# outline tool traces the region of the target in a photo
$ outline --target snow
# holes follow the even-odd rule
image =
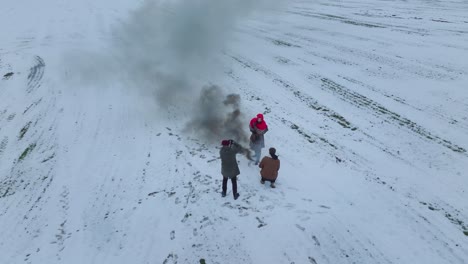
[[[464,1],[349,1],[299,0],[270,3],[244,0],[237,3],[206,0],[190,4],[180,1],[74,1],[46,0],[38,2],[12,1],[1,4],[0,21],[3,27],[0,39],[0,263],[166,263],[298,263],[468,263],[468,91],[468,4]],[[239,156],[239,200],[233,200],[229,182],[227,197],[221,198],[219,142],[230,135],[188,126],[206,113],[197,108],[204,86],[217,85],[222,95],[239,94],[244,134],[251,117],[263,112],[270,129],[266,135],[266,146],[276,148],[282,163],[276,189],[260,184],[259,170],[245,156]],[[221,118],[232,109],[221,109],[222,102],[206,102],[210,116]]]

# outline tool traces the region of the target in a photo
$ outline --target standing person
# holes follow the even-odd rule
[[[264,134],[268,131],[268,127],[264,119],[264,115],[260,113],[250,121],[249,128],[252,134],[250,138],[250,147],[254,150],[255,154],[255,165],[258,165],[261,155],[261,149],[265,147],[264,138]]]
[[[227,185],[228,179],[230,179],[232,183],[232,190],[234,198],[236,201],[240,195],[237,191],[237,177],[240,173],[240,172],[236,158],[236,155],[243,152],[243,150],[241,146],[232,140],[224,140],[221,142],[222,146],[220,150],[221,166],[221,173],[223,177],[222,190],[222,197],[226,197]]]
[[[276,154],[276,149],[274,148],[270,148],[269,151],[270,157],[265,156],[260,163],[259,166],[261,169],[260,173],[261,175],[261,183],[264,184],[266,180],[271,182],[271,188],[275,188],[275,182],[278,176],[278,172],[280,168],[280,160],[279,160],[277,155]]]

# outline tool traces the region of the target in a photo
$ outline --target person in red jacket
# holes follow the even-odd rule
[[[259,113],[256,117],[252,118],[249,125],[249,128],[252,134],[250,138],[250,146],[255,153],[255,165],[258,165],[261,155],[261,149],[265,147],[264,136],[264,134],[268,131],[268,127],[264,119],[264,118],[263,114]]]

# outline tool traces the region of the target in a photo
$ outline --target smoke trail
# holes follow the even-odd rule
[[[90,82],[103,81],[114,81],[141,92],[146,96],[150,95],[155,97],[159,106],[164,109],[170,106],[172,111],[179,111],[183,114],[190,113],[188,127],[210,142],[216,142],[222,138],[232,138],[245,144],[249,137],[245,134],[246,126],[242,119],[240,108],[240,96],[234,94],[225,96],[220,88],[216,86],[203,87],[208,83],[213,83],[224,76],[219,58],[223,49],[231,40],[235,27],[252,12],[271,7],[273,3],[281,0],[146,0],[141,7],[135,10],[126,21],[113,31],[113,41],[107,53],[84,57],[80,54],[72,61],[80,61],[85,67],[83,72]],[[193,100],[199,96],[199,101]]]
[[[278,2],[278,0],[183,0],[161,1],[145,1],[143,6],[134,13],[131,18],[116,34],[119,38],[117,45],[117,57],[126,69],[127,79],[137,84],[139,88],[151,92],[156,95],[157,101],[161,107],[175,106],[177,110],[189,114],[189,121],[186,129],[194,132],[202,138],[212,143],[217,142],[221,139],[231,138],[242,144],[248,143],[247,126],[240,110],[240,96],[235,94],[225,95],[219,86],[205,86],[206,83],[213,83],[218,76],[224,76],[219,63],[221,52],[230,41],[236,26],[252,12],[266,7],[271,8],[273,2]],[[198,102],[192,99],[199,97]]]
[[[115,81],[132,89],[136,89],[146,95],[150,94],[155,96],[159,105],[163,108],[174,105],[182,108],[200,92],[201,87],[207,83],[214,82],[218,77],[223,76],[220,58],[223,50],[231,41],[235,28],[252,13],[260,10],[271,9],[274,4],[285,0],[145,0],[140,7],[130,13],[129,17],[114,27],[112,34],[112,41],[106,51],[97,53],[85,52],[74,54],[66,61],[74,61],[79,69],[75,73],[77,81],[86,80],[90,83]]]
[[[135,86],[156,95],[159,105],[164,108],[171,105],[176,105],[182,107],[196,95],[205,82],[220,74],[218,57],[225,46],[229,41],[237,22],[248,15],[257,5],[254,0],[216,0],[160,1],[145,1],[143,6],[134,12],[129,21],[116,31],[117,40],[115,44],[115,57],[124,68],[126,81],[136,84]]]
[[[160,1],[146,1],[142,7],[135,12],[131,18],[117,34],[120,40],[117,47],[118,57],[126,66],[128,79],[136,83],[138,87],[155,94],[160,107],[176,106],[174,110],[189,114],[189,120],[185,131],[191,131],[210,143],[219,143],[221,139],[233,139],[244,146],[249,143],[247,123],[241,112],[240,96],[235,94],[225,95],[220,87],[215,85],[205,86],[206,83],[214,83],[218,76],[224,76],[219,60],[222,51],[231,40],[236,26],[244,19],[254,11],[272,8],[273,4],[282,0],[182,0]],[[250,159],[250,150],[244,148],[245,155]]]

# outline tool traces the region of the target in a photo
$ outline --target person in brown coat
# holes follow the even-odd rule
[[[269,151],[270,157],[265,156],[261,161],[258,166],[261,168],[260,175],[261,173],[261,182],[263,185],[265,181],[270,181],[271,183],[271,188],[275,188],[275,184],[274,184],[278,176],[278,172],[280,168],[280,160],[279,160],[277,155],[276,154],[276,149],[274,148],[270,148]]]

